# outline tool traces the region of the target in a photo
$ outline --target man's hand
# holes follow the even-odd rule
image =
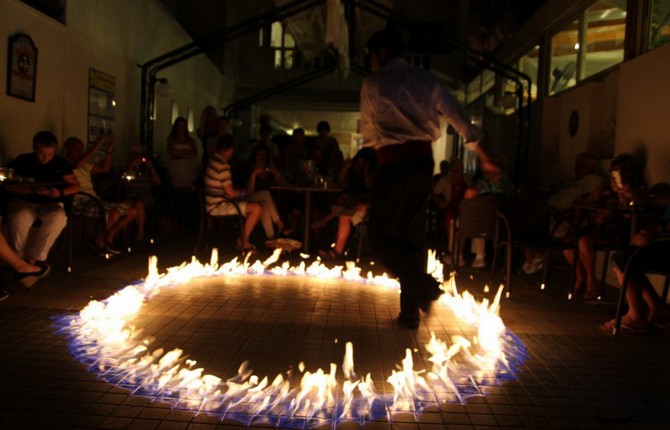
[[[56,188],[41,188],[36,191],[36,194],[47,197],[52,198],[57,198],[61,197],[61,195],[60,191]]]

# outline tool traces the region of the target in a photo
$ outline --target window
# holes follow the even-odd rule
[[[538,67],[538,62],[540,50],[539,46],[536,46],[519,59],[518,70],[529,76],[531,80],[531,86],[530,90],[531,96],[531,101],[537,99],[537,89]],[[527,96],[528,90],[526,81],[522,81],[524,85],[524,104],[528,103]]]
[[[579,41],[579,20],[574,20],[564,29],[552,37],[551,42],[551,50],[550,67],[551,75],[549,79],[549,95],[554,94],[566,88],[573,87],[576,83],[575,74],[576,74],[578,55],[580,46]]]
[[[651,6],[649,38],[648,49],[651,50],[656,48],[670,41],[670,0],[652,0]]]
[[[624,57],[624,50],[626,10],[613,5],[617,2],[608,2],[600,0],[587,9],[584,16],[585,20],[585,40],[586,46],[582,53],[583,57],[580,78],[586,78],[623,61]],[[623,8],[626,2],[622,2]]]
[[[66,24],[66,4],[67,0],[20,0],[24,3],[57,21],[61,22],[62,24]]]
[[[270,46],[275,49],[274,64],[274,69],[292,69],[294,65],[296,47],[295,42],[291,34],[287,31],[281,22],[277,21],[272,24],[270,35]]]
[[[549,95],[553,94],[574,86],[580,81],[622,62],[624,58],[624,45],[626,29],[626,2],[616,2],[609,0],[599,0],[594,2],[580,14],[579,18],[574,20],[551,38],[551,63],[549,81]]]

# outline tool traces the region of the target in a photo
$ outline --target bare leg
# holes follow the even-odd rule
[[[336,216],[338,216],[331,212],[332,213],[330,213],[324,217],[318,220],[316,220],[311,223],[311,227],[315,229],[322,228],[327,225],[330,221],[336,217]]]
[[[145,235],[145,219],[146,217],[144,204],[139,200],[135,202],[133,207],[137,212],[137,232],[136,241],[141,243],[144,239]]]
[[[629,278],[629,283],[626,292],[626,298],[628,305],[628,312],[622,316],[622,323],[633,328],[643,328],[647,326],[647,317],[645,313],[643,296],[644,282],[649,282],[644,274],[638,274],[634,273]],[[619,268],[615,266],[614,271],[620,285],[623,283],[623,273]],[[644,280],[639,277],[641,276]]]
[[[585,235],[579,239],[578,244],[580,261],[583,265],[586,284],[586,288],[585,297],[597,297],[599,290],[598,280],[596,279],[595,270],[596,255],[595,248],[594,239],[592,235]]]
[[[580,259],[577,260],[576,263],[574,261],[575,256],[575,252],[571,250],[565,250],[564,255],[569,265],[575,264],[575,277],[575,281],[573,289],[575,294],[580,294],[584,292],[585,288],[585,269]]]
[[[336,239],[335,250],[336,254],[343,254],[345,246],[350,235],[351,229],[352,227],[351,216],[343,215],[338,216],[338,227]]]
[[[262,216],[264,210],[262,204],[251,202],[247,202],[246,207],[245,220],[241,248],[250,248],[251,246],[249,239],[251,234],[253,230],[260,220]]]
[[[24,260],[17,255],[10,247],[5,239],[4,235],[0,234],[0,258],[12,267],[16,272],[25,273],[39,272],[41,269],[37,266],[29,263]]]
[[[109,237],[109,231],[111,226],[118,221],[121,216],[118,210],[112,209],[107,212],[106,217],[106,222],[105,231],[99,231],[96,235],[96,245],[100,250],[105,244],[105,240],[107,240],[107,245],[112,243]]]
[[[112,244],[117,234],[123,229],[130,223],[138,218],[138,212],[133,208],[129,208],[123,217],[117,217],[114,223],[109,223],[107,234],[107,243]]]

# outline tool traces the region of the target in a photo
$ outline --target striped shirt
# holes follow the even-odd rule
[[[230,166],[224,158],[216,152],[213,157],[209,160],[205,173],[204,181],[205,189],[205,200],[206,210],[210,212],[219,205],[228,201],[225,197],[227,196],[225,188],[228,185],[232,185],[232,178]]]

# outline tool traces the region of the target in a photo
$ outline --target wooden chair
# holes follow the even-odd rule
[[[620,332],[621,322],[624,312],[624,303],[626,298],[626,294],[630,281],[631,274],[635,272],[646,274],[655,274],[665,276],[661,297],[664,302],[667,300],[668,291],[670,287],[670,237],[665,237],[654,240],[647,245],[634,251],[626,264],[623,275],[622,284],[620,290],[615,319],[615,324],[612,335],[616,335]]]
[[[238,227],[240,240],[241,242],[244,229],[244,215],[237,201],[224,196],[223,199],[227,202],[234,206],[235,210],[233,213],[224,215],[212,215],[206,211],[205,192],[203,189],[199,189],[198,192],[199,207],[200,213],[199,229],[193,253],[193,255],[196,255],[204,239],[206,248],[209,244],[205,238],[209,238],[209,234],[213,223],[217,220],[222,220],[226,218],[236,218],[238,222]]]

